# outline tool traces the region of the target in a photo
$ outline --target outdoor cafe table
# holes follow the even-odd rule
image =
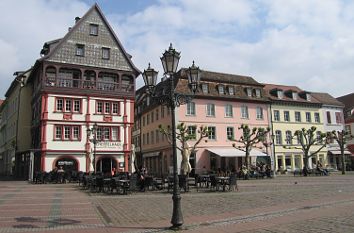
[[[216,177],[216,180],[222,185],[224,193],[226,190],[226,186],[228,182],[229,178],[230,177]]]

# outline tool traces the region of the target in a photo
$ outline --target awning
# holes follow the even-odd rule
[[[341,151],[339,150],[330,150],[327,152],[331,152],[329,153],[336,155],[341,155]],[[352,155],[351,152],[347,151],[349,150],[344,150],[344,154],[347,155]]]
[[[207,150],[221,157],[245,157],[245,152],[235,148],[208,148]],[[250,156],[268,156],[268,155],[258,150],[254,149],[252,149],[250,153]]]

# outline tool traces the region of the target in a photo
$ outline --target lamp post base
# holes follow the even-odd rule
[[[175,194],[172,196],[173,202],[173,213],[171,221],[172,227],[171,225],[170,229],[178,230],[182,226],[184,221],[183,222],[183,217],[181,209],[181,197],[179,194]]]

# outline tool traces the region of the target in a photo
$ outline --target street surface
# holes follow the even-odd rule
[[[327,177],[305,177],[279,176],[274,179],[239,181],[239,192],[192,191],[187,193],[182,193],[182,209],[185,223],[181,232],[244,232],[251,233],[326,232],[350,233],[354,232],[354,172],[343,176],[337,173]],[[0,181],[0,233],[11,232],[49,232],[53,233],[94,232],[173,232],[168,229],[172,212],[172,195],[164,191],[150,191],[143,193],[134,193],[130,195],[111,195],[99,193],[91,193],[82,189],[76,184],[29,184],[23,181]]]

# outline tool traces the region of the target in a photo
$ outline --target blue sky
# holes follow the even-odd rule
[[[156,69],[162,71],[159,58],[171,41],[181,54],[180,66],[189,67],[194,59],[200,69],[251,76],[260,82],[297,86],[308,91],[327,92],[336,97],[353,92],[354,56],[354,1],[338,0],[213,0],[101,0],[97,2],[125,48],[133,57],[133,61],[140,70],[144,70],[149,62]],[[0,9],[7,9],[2,12],[0,23],[0,49],[3,58],[0,64],[0,98],[4,95],[12,80],[14,71],[25,70],[32,66],[39,57],[39,52],[44,42],[64,36],[68,28],[74,24],[74,17],[83,15],[96,1],[90,0],[0,0]],[[142,79],[138,78],[138,85],[142,86]]]

